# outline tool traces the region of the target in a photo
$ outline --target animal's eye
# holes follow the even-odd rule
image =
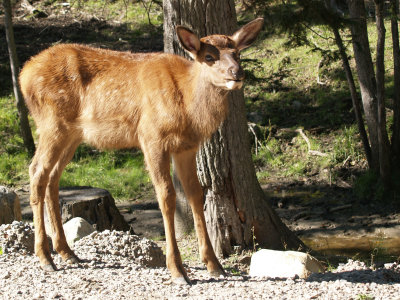
[[[209,62],[215,61],[214,60],[214,59],[211,55],[207,54],[205,57],[205,60]]]

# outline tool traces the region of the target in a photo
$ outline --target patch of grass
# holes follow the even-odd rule
[[[6,153],[0,153],[0,184],[11,186],[14,186],[20,184],[26,183],[29,181],[28,168],[30,160],[28,157],[27,153],[19,153],[11,155]]]
[[[0,248],[0,255],[4,254],[3,253],[3,250],[1,246]]]
[[[330,156],[326,157],[309,155],[308,150],[308,146],[304,139],[293,130],[289,130],[290,134],[284,133],[279,133],[279,135],[267,141],[262,143],[257,155],[253,154],[253,159],[258,170],[257,176],[261,182],[268,181],[268,177],[272,174],[278,177],[290,177],[294,179],[298,179],[302,177],[312,175],[321,170],[329,168],[331,164]],[[318,141],[307,132],[311,148],[310,150],[315,150],[322,153],[325,150]]]
[[[374,300],[375,298],[376,297],[364,294],[358,294],[356,299],[361,300]]]
[[[334,138],[333,145],[332,154],[332,158],[334,163],[342,163],[346,160],[350,160],[354,163],[359,162],[365,159],[365,154],[364,154],[357,126],[353,125],[351,126],[346,126],[341,130],[337,131]]]
[[[9,97],[0,97],[0,184],[9,185],[15,185],[22,182],[26,182],[28,179],[28,170],[29,158],[25,150],[19,129],[17,109],[13,97]]]
[[[77,151],[74,158],[66,168],[60,180],[60,186],[84,186],[88,185],[96,187],[100,187],[109,190],[116,199],[126,199],[137,198],[150,191],[151,187],[150,179],[148,174],[145,170],[143,156],[141,152],[135,150],[131,151],[116,151],[100,152],[82,144]]]
[[[18,113],[14,101],[13,97],[10,96],[6,97],[0,97],[0,140],[1,152],[11,153],[10,154],[19,152],[23,150],[23,143],[22,139],[19,134]]]

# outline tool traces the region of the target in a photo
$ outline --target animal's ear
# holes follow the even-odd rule
[[[259,33],[262,28],[264,22],[264,18],[258,18],[254,20],[245,25],[237,31],[231,36],[231,39],[235,41],[237,47],[239,51],[240,50],[244,49],[250,46],[256,39]]]
[[[196,57],[198,52],[200,49],[200,41],[198,37],[189,29],[183,26],[177,26],[176,28],[176,32],[178,37],[181,44],[191,55],[194,59]]]

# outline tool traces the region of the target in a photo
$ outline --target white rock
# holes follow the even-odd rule
[[[70,220],[63,225],[64,230],[67,242],[69,246],[72,246],[75,242],[88,235],[89,235],[95,231],[95,230],[92,225],[90,225],[87,221],[82,218],[78,217],[77,217]]]
[[[250,276],[262,276],[274,278],[292,278],[296,276],[300,278],[307,278],[310,274],[323,271],[323,268],[320,262],[316,259],[308,254],[295,251],[279,251],[262,249],[252,255],[250,267]]]

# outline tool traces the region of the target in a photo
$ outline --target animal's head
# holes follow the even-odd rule
[[[179,39],[182,45],[189,53],[196,63],[200,63],[203,71],[206,73],[210,81],[214,86],[229,90],[239,89],[243,86],[244,74],[243,70],[240,64],[240,51],[250,46],[256,39],[262,27],[264,21],[263,18],[258,18],[243,26],[231,36],[219,35],[212,35],[204,37],[200,39],[189,29],[183,26],[177,26],[176,30]]]

